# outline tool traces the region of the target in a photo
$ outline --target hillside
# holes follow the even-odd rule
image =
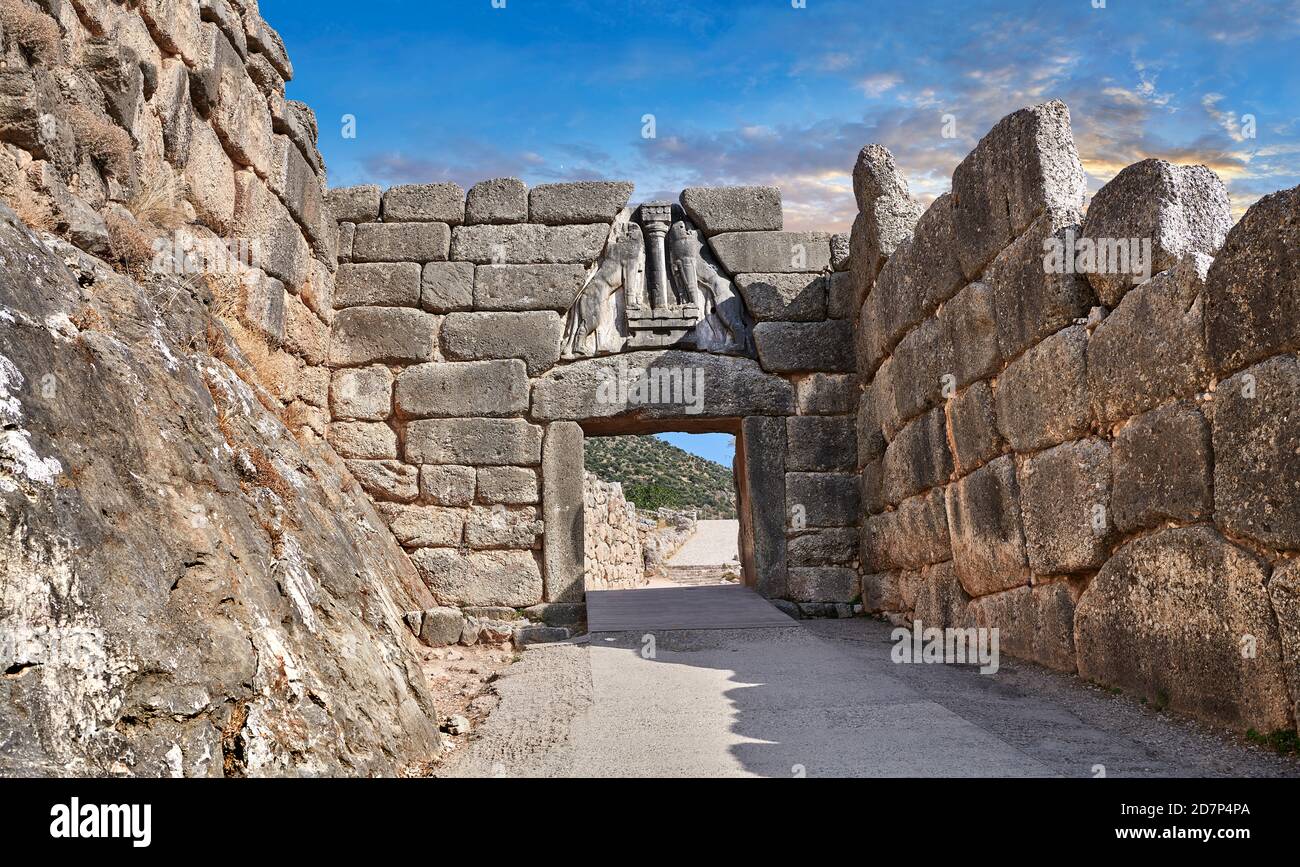
[[[731,469],[715,462],[703,459],[650,435],[630,435],[606,437],[588,437],[585,447],[585,465],[587,470],[610,482],[622,482],[626,497],[643,509],[653,509],[661,506],[699,510],[699,518],[735,518],[735,489]]]

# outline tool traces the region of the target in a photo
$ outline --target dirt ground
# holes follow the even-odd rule
[[[499,698],[492,685],[504,671],[521,658],[521,654],[510,645],[476,645],[472,646],[421,647],[421,664],[435,701],[444,752],[438,760],[409,767],[407,776],[430,776],[465,747],[479,726],[497,706]],[[468,730],[461,730],[450,722],[459,715],[468,720]]]

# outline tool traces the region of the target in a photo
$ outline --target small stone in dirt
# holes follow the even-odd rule
[[[470,730],[470,723],[467,717],[457,714],[449,717],[444,727],[444,729],[453,735],[467,734]]]

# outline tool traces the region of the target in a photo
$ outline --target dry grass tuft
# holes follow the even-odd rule
[[[139,224],[110,210],[104,215],[105,223],[109,233],[112,250],[120,270],[138,282],[142,282],[151,274],[155,253],[154,240]]]
[[[135,216],[139,222],[169,231],[179,228],[187,223],[187,216],[182,207],[183,193],[174,179],[164,172],[158,172],[143,179],[136,192],[127,203],[126,207]]]
[[[75,129],[78,141],[82,147],[102,169],[120,180],[130,179],[134,149],[130,135],[105,116],[83,105],[72,105],[66,110],[67,118]]]
[[[22,0],[0,0],[0,24],[7,38],[14,40],[26,53],[31,61],[47,66],[54,65],[60,61],[62,53],[61,29],[55,20]]]

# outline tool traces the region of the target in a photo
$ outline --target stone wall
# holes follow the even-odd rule
[[[629,182],[581,182],[527,187],[516,179],[495,179],[464,190],[452,183],[331,189],[326,200],[340,222],[340,256],[332,337],[329,440],[378,504],[441,603],[456,606],[582,602],[584,544],[582,478],[584,428],[602,434],[681,429],[732,431],[748,444],[752,459],[745,466],[753,531],[750,574],[763,592],[779,597],[787,592],[786,532],[793,547],[789,591],[801,598],[847,602],[857,595],[855,528],[858,519],[853,427],[857,382],[853,371],[847,241],[824,234],[781,232],[780,193],[772,188],[687,189],[674,213],[687,215],[706,241],[719,270],[732,281],[753,323],[754,358],[678,349],[645,349],[587,358],[561,357],[565,316],[632,215]],[[630,374],[666,369],[700,371],[706,388],[702,406],[665,400],[647,404],[603,393],[601,386]],[[795,506],[800,518],[787,529],[783,514]]]
[[[584,473],[584,582],[586,589],[607,589],[628,588],[643,585],[647,580],[639,529],[639,519],[635,505],[625,499],[621,483],[607,483],[590,473]]]
[[[278,34],[260,17],[255,0],[149,0],[128,4],[107,0],[0,0],[0,196],[28,225],[54,233],[144,281],[178,276],[224,320],[241,350],[282,405],[289,424],[324,435],[329,377],[326,369],[338,230],[323,203],[325,168],[316,145],[317,125],[311,109],[284,96],[293,69]]]
[[[858,455],[861,466],[863,594],[868,609],[936,626],[998,626],[1003,650],[1228,726],[1269,731],[1294,727],[1300,680],[1295,555],[1300,549],[1300,443],[1293,423],[1300,396],[1297,236],[1300,189],[1265,197],[1232,230],[1227,192],[1211,170],[1147,160],[1126,168],[1097,193],[1084,214],[1085,183],[1064,104],[1049,102],[1003,119],[955,170],[952,189],[919,214],[884,149],[864,148],[854,175],[861,212],[853,232],[853,271],[859,295],[858,367],[864,387],[858,414]],[[1151,271],[1137,274],[1057,266],[1052,239],[1080,253],[1132,238],[1149,243]]]

